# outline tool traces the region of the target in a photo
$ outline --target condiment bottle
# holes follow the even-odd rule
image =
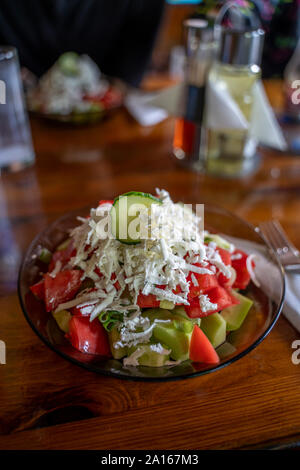
[[[197,169],[201,169],[203,165],[205,150],[205,129],[203,126],[203,122],[205,102],[205,88],[208,72],[217,49],[217,44],[214,38],[213,30],[206,19],[191,18],[184,22],[184,27],[186,35],[186,53],[185,76],[184,90],[180,113],[180,117],[176,119],[173,146],[173,152],[176,158],[181,161],[184,165]]]
[[[221,9],[215,24],[215,35],[219,43],[217,58],[210,71],[208,79],[210,87],[217,86],[227,92],[237,105],[243,116],[250,126],[254,97],[254,86],[261,76],[260,64],[263,46],[264,32],[260,27],[259,20],[252,9],[242,9],[234,2],[229,2]],[[235,177],[248,173],[255,167],[256,159],[256,142],[249,134],[248,129],[244,130],[227,127],[224,121],[224,127],[216,129],[208,127],[207,142],[206,172],[223,176]],[[218,110],[209,110],[216,113]]]

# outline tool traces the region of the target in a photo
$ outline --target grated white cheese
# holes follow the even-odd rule
[[[203,295],[203,294],[199,296],[199,301],[201,309],[204,312],[202,313],[208,312],[214,310],[216,310],[218,306],[217,304],[211,302],[208,296],[209,295]]]
[[[231,255],[231,260],[237,260],[242,258],[242,254],[240,253],[236,253]]]
[[[199,284],[194,274],[192,272],[191,277],[192,281],[194,285],[195,286],[199,286]]]
[[[246,266],[251,278],[251,279],[256,286],[260,288],[260,284],[255,275],[254,270],[252,266],[252,262],[256,257],[257,259],[257,255],[253,254],[251,254],[247,257],[246,262]]]
[[[108,295],[107,296],[102,302],[95,306],[90,315],[90,321],[92,321],[103,311],[111,304],[115,296],[115,292],[116,292],[115,288],[113,286],[113,291]]]
[[[106,293],[96,292],[90,292],[92,293],[81,295],[80,295],[76,297],[70,301],[60,304],[56,309],[55,312],[66,309],[69,309],[76,306],[80,307],[87,304],[92,304],[99,303],[99,298],[106,298]]]
[[[58,260],[55,265],[54,269],[52,271],[49,275],[54,278],[58,273],[59,272],[61,271],[62,266],[62,262],[59,260]]]
[[[189,271],[200,274],[213,274],[213,271],[209,269],[205,268],[203,268],[189,264],[187,263],[186,265],[189,270]]]
[[[126,324],[122,324],[120,331],[120,340],[113,345],[116,349],[124,347],[128,347],[135,346],[140,343],[148,343],[152,335],[152,332],[155,326],[155,322],[143,331],[137,333],[136,330],[141,323],[142,322],[137,322],[131,325]],[[144,327],[148,324],[146,323],[141,327]],[[143,318],[142,316],[138,318]]]
[[[165,355],[169,355],[171,352],[172,351],[165,348],[159,343],[156,344],[151,344],[150,347],[151,350],[158,353],[158,354]]]
[[[233,275],[229,266],[225,266],[214,244],[205,245],[203,233],[200,229],[200,219],[186,206],[173,203],[167,191],[156,190],[163,204],[151,205],[151,224],[144,233],[150,233],[150,237],[135,245],[126,245],[113,238],[104,239],[101,235],[98,224],[107,213],[109,206],[90,210],[89,218],[79,218],[81,224],[69,233],[77,253],[69,262],[70,267],[80,267],[83,273],[82,280],[89,278],[96,283],[92,292],[81,292],[72,300],[59,305],[56,311],[77,306],[90,306],[86,311],[90,311],[90,321],[94,320],[103,310],[114,310],[124,313],[124,321],[119,324],[120,340],[115,347],[130,346],[149,342],[154,325],[150,325],[150,321],[141,315],[141,311],[137,304],[139,293],[146,295],[153,294],[160,300],[168,300],[176,304],[189,305],[188,295],[190,287],[187,277],[190,272],[193,285],[199,285],[195,274],[215,275],[219,271],[229,278]],[[203,312],[217,307],[205,296],[200,296],[200,302]],[[149,223],[147,216],[143,221]]]
[[[125,367],[131,366],[135,367],[139,365],[138,359],[144,354],[144,352],[142,348],[137,348],[130,356],[126,357],[123,359],[123,363]]]

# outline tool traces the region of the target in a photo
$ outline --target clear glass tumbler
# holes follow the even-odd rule
[[[11,171],[17,171],[33,163],[35,158],[27,112],[25,108],[25,104],[21,80],[19,61],[16,49],[9,46],[0,46],[0,171],[7,169]]]

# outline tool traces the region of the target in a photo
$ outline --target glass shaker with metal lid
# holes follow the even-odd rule
[[[215,26],[215,36],[219,43],[219,48],[216,61],[209,72],[209,87],[217,87],[227,92],[234,101],[246,122],[250,125],[254,100],[254,87],[261,74],[260,65],[263,46],[264,32],[260,27],[260,21],[251,3],[248,7],[241,7],[235,2],[227,2],[220,11]],[[249,134],[249,129],[241,129],[231,128],[224,122],[222,128],[208,128],[207,145],[206,172],[223,176],[239,176],[250,172],[256,167],[256,149],[257,143]]]
[[[203,125],[205,98],[205,88],[208,72],[215,55],[217,47],[217,43],[214,36],[212,27],[206,19],[191,18],[184,22],[184,27],[186,46],[185,76],[183,94],[181,102],[180,117],[176,118],[173,146],[173,152],[176,158],[181,161],[184,165],[201,170],[203,165],[205,150],[205,130]]]

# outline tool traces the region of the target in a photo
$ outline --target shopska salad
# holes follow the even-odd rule
[[[239,329],[254,302],[238,291],[245,289],[253,276],[254,263],[253,257],[236,248],[221,236],[200,230],[199,217],[180,203],[173,203],[166,191],[157,189],[157,197],[139,192],[131,192],[120,196],[113,201],[100,201],[98,209],[91,209],[89,217],[79,218],[80,224],[70,232],[69,237],[52,253],[43,247],[39,255],[40,260],[48,264],[48,271],[42,275],[42,279],[30,288],[33,294],[44,303],[47,311],[51,314],[74,348],[84,353],[115,358],[123,361],[124,366],[146,366],[157,367],[176,364],[188,360],[208,364],[217,364],[219,360],[217,348],[225,342],[227,333]],[[121,219],[128,225],[134,220],[129,210],[137,203],[151,210],[151,235],[144,238],[134,238],[121,234]],[[109,236],[104,237],[99,228],[107,213],[112,221]],[[138,223],[149,224],[149,214],[146,218],[141,215]],[[175,224],[175,232],[165,230]],[[126,197],[126,213],[122,208]]]
[[[46,115],[59,115],[66,116],[71,114],[80,116],[84,113],[97,113],[119,106],[122,102],[122,95],[120,91],[109,83],[106,77],[103,77],[96,63],[88,55],[79,55],[74,52],[66,52],[60,56],[54,64],[40,79],[37,86],[28,92],[27,97],[28,104],[31,111],[39,112]]]

